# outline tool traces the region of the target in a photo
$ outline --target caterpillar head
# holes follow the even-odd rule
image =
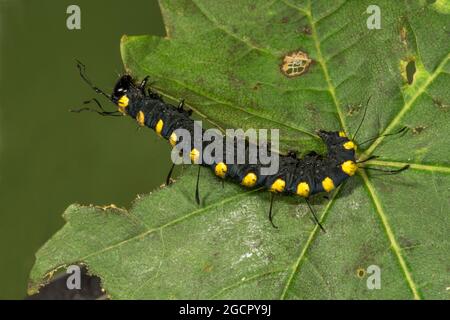
[[[329,152],[334,154],[343,156],[345,158],[354,158],[355,152],[357,148],[356,144],[346,136],[345,132],[341,131],[330,131],[319,130],[317,133],[327,146]]]
[[[124,113],[129,103],[130,95],[132,95],[137,89],[131,76],[129,75],[122,75],[116,83],[112,94],[112,98],[113,102],[117,104],[120,112]]]

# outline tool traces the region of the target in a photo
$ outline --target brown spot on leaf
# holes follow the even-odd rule
[[[259,82],[258,82],[253,86],[253,90],[255,90],[255,91],[260,89],[262,84]]]
[[[289,17],[286,16],[282,18],[281,23],[283,23],[284,24],[289,22]]]
[[[427,128],[424,126],[418,126],[412,129],[412,131],[413,134],[418,134],[423,133],[421,132]]]
[[[229,75],[228,73],[228,79],[231,85],[235,87],[239,87],[239,88],[245,85],[246,84],[244,80],[239,77],[235,74],[234,73],[230,73]]]
[[[356,271],[356,273],[357,277],[361,278],[365,278],[363,277],[367,274],[366,273],[364,268],[358,268]]]
[[[312,33],[311,27],[307,25],[306,25],[302,27],[301,28],[301,32],[305,34],[306,35],[311,35]]]
[[[398,239],[400,247],[404,250],[407,250],[412,249],[420,244],[418,241],[402,236],[401,235]]]
[[[213,266],[210,264],[208,263],[204,266],[203,271],[206,272],[211,272],[213,270]]]
[[[283,74],[289,77],[294,77],[299,76],[307,72],[310,65],[311,65],[312,61],[309,57],[307,53],[298,50],[290,53],[284,56],[283,61],[280,68]]]
[[[111,205],[100,206],[96,206],[94,207],[103,211],[119,211],[127,213],[127,210],[116,206],[115,204],[109,204]]]
[[[405,26],[401,27],[400,32],[400,39],[403,45],[406,46],[407,46],[407,31],[405,27],[403,27]]]
[[[351,104],[347,105],[347,114],[348,116],[352,116],[359,113],[362,107],[361,104]]]
[[[437,107],[443,111],[448,111],[450,109],[450,105],[448,104],[444,104],[441,100],[433,98],[433,102]]]

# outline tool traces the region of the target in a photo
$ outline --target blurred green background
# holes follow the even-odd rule
[[[137,126],[130,118],[107,118],[91,113],[71,114],[67,109],[80,106],[83,101],[96,96],[77,74],[74,60],[79,58],[87,67],[87,72],[94,83],[109,92],[118,76],[123,70],[119,49],[120,39],[123,34],[147,34],[164,35],[164,27],[157,1],[141,0],[114,1],[108,0],[85,1],[47,0],[0,0],[0,229],[0,299],[23,299],[26,295],[28,274],[34,262],[34,252],[63,225],[61,214],[70,203],[105,205],[112,203],[129,208],[137,194],[148,193],[163,183],[170,165],[169,145],[149,130],[136,130]],[[81,30],[68,30],[66,26],[67,8],[71,3],[81,7]],[[103,106],[113,109],[106,101]]]

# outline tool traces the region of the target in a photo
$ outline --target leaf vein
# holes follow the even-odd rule
[[[363,180],[370,197],[371,198],[385,231],[387,237],[390,243],[393,252],[397,259],[401,269],[405,277],[406,282],[412,293],[415,300],[421,299],[421,297],[416,284],[413,279],[410,271],[402,254],[402,250],[397,242],[397,241],[383,209],[379,199],[368,177],[364,171],[360,169],[359,173]]]
[[[437,172],[446,173],[450,173],[450,166],[440,165],[442,164],[436,164],[430,165],[417,163],[405,162],[394,161],[384,160],[372,160],[367,162],[367,164],[371,164],[383,166],[399,167],[403,167],[407,165],[409,165],[412,169],[424,171]]]
[[[311,9],[311,1],[309,0],[308,4],[309,10],[305,10],[285,0],[281,1],[288,6],[296,9],[300,12],[306,15],[308,21],[311,27],[311,34],[314,44],[316,52],[317,57],[316,58],[320,65],[326,81],[328,86],[328,90],[331,96],[338,115],[339,121],[342,129],[346,132],[348,132],[343,112],[341,109],[339,100],[338,100],[335,88],[332,82],[325,59],[322,54],[320,41],[312,14]]]
[[[274,57],[277,57],[277,53],[257,46],[249,41],[238,36],[238,35],[227,29],[225,25],[219,23],[219,21],[209,12],[200,6],[196,0],[193,0],[192,3],[198,8],[199,12],[203,14],[215,27],[223,32],[227,35],[243,43],[252,49],[258,51],[262,53],[268,54]]]
[[[317,233],[320,231],[320,227],[317,225],[315,225],[310,234],[303,248],[300,253],[299,257],[295,261],[291,268],[292,269],[287,281],[282,292],[280,299],[285,299],[288,290],[292,282],[295,275],[299,270],[303,262],[306,258],[306,254],[308,250],[315,238]],[[321,225],[324,220],[325,220],[330,208],[334,202],[341,189],[344,184],[341,184],[336,190],[333,194],[331,199],[327,204],[321,216],[320,221]]]
[[[89,254],[79,259],[81,261],[88,259],[88,258],[105,252],[121,246],[127,243],[144,237],[154,232],[177,224],[191,217],[195,216],[212,208],[217,207],[229,202],[256,192],[262,190],[259,188],[244,192],[243,192],[233,196],[226,198],[221,201],[190,212],[184,215],[158,227],[146,230],[146,231],[127,239],[126,239],[102,249]]]
[[[221,289],[210,297],[213,299],[217,297],[223,293],[232,289],[236,288],[245,283],[247,283],[258,279],[269,275],[286,272],[288,271],[288,268],[281,268],[283,269],[279,269],[267,271],[259,274],[254,275],[243,280],[238,281]]]
[[[448,53],[431,75],[429,75],[422,85],[418,89],[410,99],[406,100],[404,105],[400,111],[381,134],[379,138],[363,153],[362,158],[364,158],[370,155],[384,139],[383,135],[390,133],[398,124],[406,113],[411,109],[418,98],[422,95],[435,79],[443,70],[447,62],[450,58],[450,53]]]

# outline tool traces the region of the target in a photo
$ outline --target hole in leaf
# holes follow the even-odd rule
[[[406,75],[408,84],[410,85],[412,84],[414,80],[414,76],[416,71],[415,61],[413,60],[412,60],[408,62],[406,66]]]
[[[358,268],[356,272],[356,273],[359,278],[363,278],[365,275],[365,269],[361,268]]]
[[[281,68],[282,73],[289,77],[294,77],[299,76],[303,74],[308,71],[308,69],[312,62],[307,53],[300,51],[296,51],[288,54],[284,56]]]

